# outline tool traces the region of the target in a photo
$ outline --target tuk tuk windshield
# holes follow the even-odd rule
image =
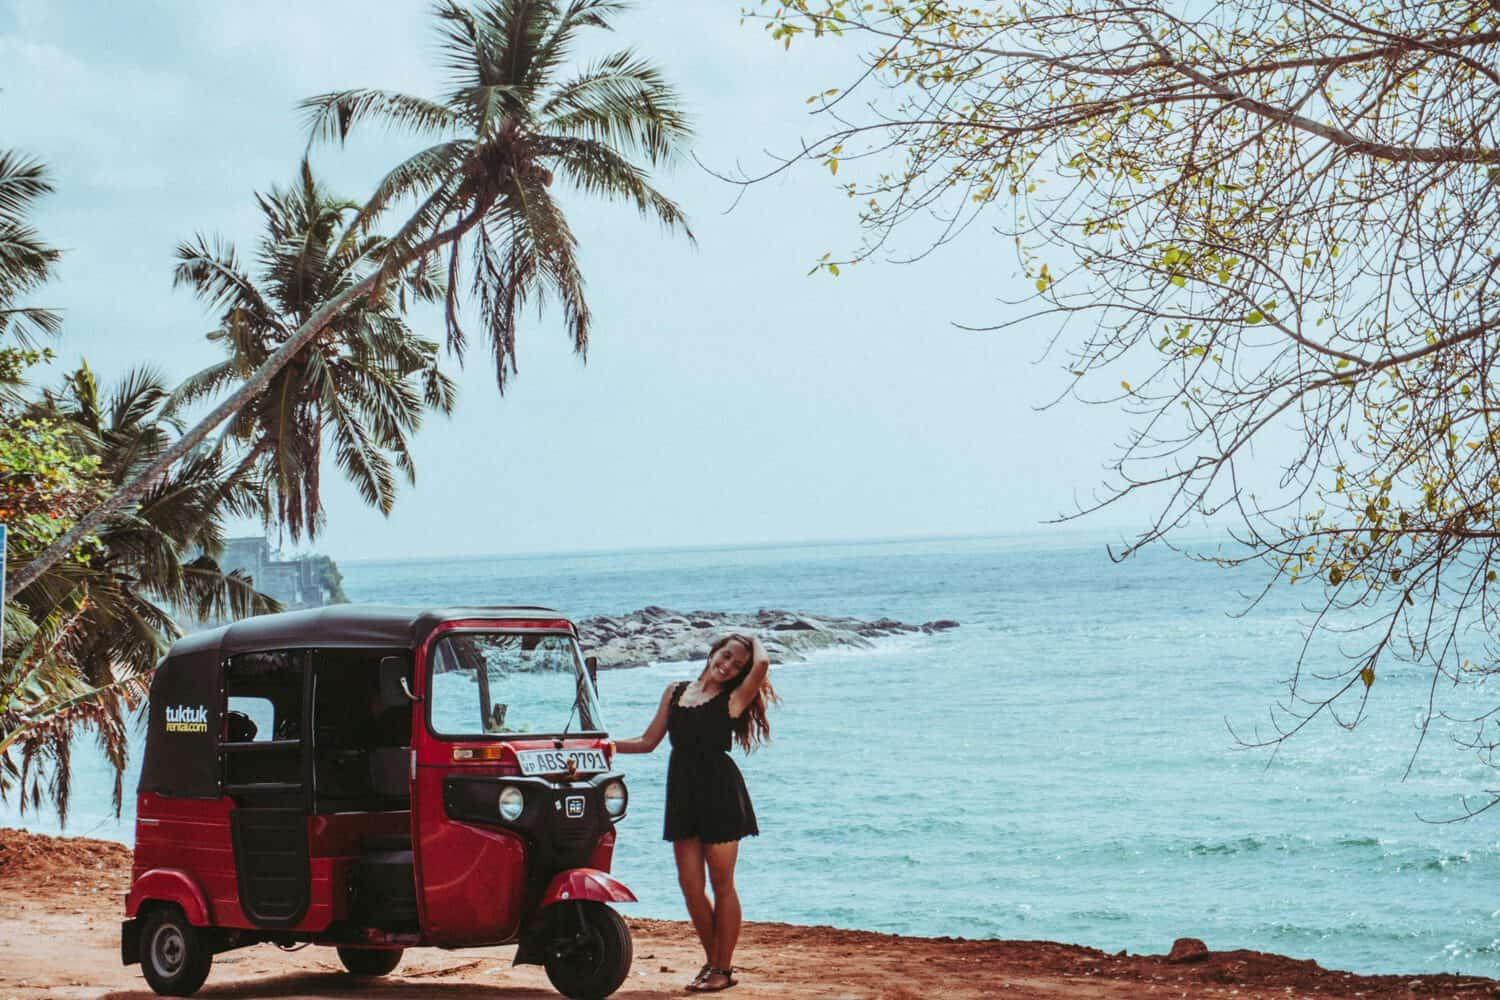
[[[568,733],[605,731],[593,687],[585,670],[576,642],[570,635],[505,632],[455,632],[441,636],[431,650],[430,723],[435,735],[466,738],[493,738],[506,734],[562,735]]]

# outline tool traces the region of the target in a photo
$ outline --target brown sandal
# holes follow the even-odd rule
[[[695,992],[717,992],[725,990],[737,985],[738,981],[733,976],[733,967],[726,969],[708,967],[706,974],[689,985],[688,990]],[[715,976],[722,976],[724,981],[713,985],[709,985],[709,979]]]

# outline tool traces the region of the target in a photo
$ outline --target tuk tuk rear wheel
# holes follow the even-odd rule
[[[574,901],[555,904],[558,910],[553,923],[554,937],[547,947],[547,958],[544,965],[548,978],[558,991],[572,1000],[601,1000],[616,991],[626,979],[632,962],[632,942],[628,928],[618,913],[603,903],[591,901]]]
[[[404,953],[403,949],[352,948],[338,947],[337,952],[341,962],[349,973],[359,976],[382,976],[391,972],[399,965]]]
[[[212,964],[212,951],[206,934],[187,920],[181,909],[175,906],[159,906],[146,917],[141,928],[140,941],[140,956],[143,975],[157,995],[186,997],[196,992],[205,982]]]

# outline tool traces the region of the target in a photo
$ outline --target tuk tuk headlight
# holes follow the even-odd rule
[[[525,803],[524,796],[520,789],[514,786],[506,786],[501,790],[498,801],[498,811],[501,818],[509,822],[514,822],[521,816]]]
[[[608,783],[603,790],[604,803],[607,814],[612,818],[617,818],[624,813],[627,803],[627,792],[623,782],[616,780]]]

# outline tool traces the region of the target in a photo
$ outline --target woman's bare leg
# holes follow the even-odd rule
[[[716,952],[710,954],[710,962],[719,969],[731,969],[733,955],[741,929],[741,908],[734,879],[739,843],[734,842],[701,845],[714,895],[713,908],[713,938],[717,946]]]
[[[715,957],[715,907],[706,894],[704,847],[697,838],[673,841],[674,855],[677,867],[679,884],[691,919],[704,950],[706,962],[713,965]]]

